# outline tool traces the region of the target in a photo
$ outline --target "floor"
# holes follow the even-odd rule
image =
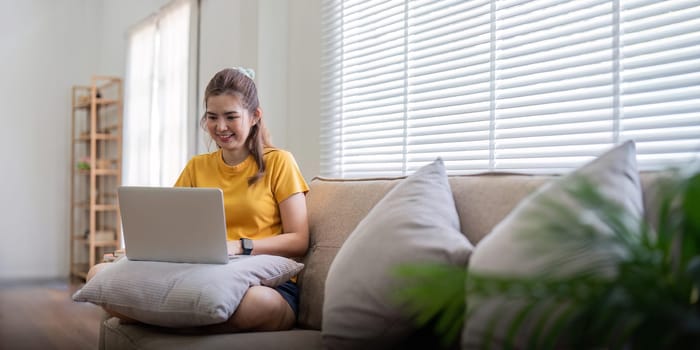
[[[0,350],[21,349],[97,349],[99,333],[100,308],[94,305],[86,303],[79,303],[71,301],[71,295],[83,285],[82,280],[64,280],[0,282]]]

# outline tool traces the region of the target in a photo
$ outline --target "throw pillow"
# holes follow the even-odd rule
[[[552,207],[552,203],[570,213],[577,213],[577,217],[567,224],[573,227],[581,221],[596,234],[608,234],[609,228],[597,217],[586,211],[567,189],[583,180],[592,185],[608,200],[619,205],[632,218],[643,218],[643,206],[641,186],[636,165],[636,155],[634,143],[629,141],[615,147],[591,162],[570,174],[545,185],[527,197],[475,247],[468,269],[469,273],[507,277],[535,277],[544,272],[555,273],[561,278],[583,268],[590,269],[602,259],[614,257],[615,251],[605,246],[583,251],[579,247],[568,244],[564,240],[549,242],[547,246],[534,248],[527,235],[536,232],[547,232],[551,224],[563,222],[559,212]],[[506,338],[509,330],[507,325],[521,315],[515,315],[513,309],[520,301],[497,296],[489,297],[471,296],[467,294],[467,316],[462,337],[463,349],[480,348],[487,335],[491,342],[499,342]],[[516,335],[516,348],[531,338],[531,321],[524,320],[520,329],[524,331]],[[548,311],[551,315],[561,309],[555,304],[551,304]],[[569,262],[564,265],[557,264],[564,255]],[[599,266],[599,273],[612,273]],[[504,345],[499,343],[490,345],[499,349]]]
[[[442,160],[438,159],[403,180],[384,196],[358,225],[341,247],[330,267],[325,286],[325,298],[322,317],[322,339],[326,349],[393,348],[416,330],[413,322],[394,301],[394,291],[401,286],[401,281],[393,278],[396,266],[403,264],[423,262],[442,263],[466,266],[472,247],[467,238],[460,232],[459,220]]]
[[[145,261],[131,261],[125,258],[111,264],[86,283],[84,287],[73,295],[73,301],[87,302],[106,307],[121,314],[148,324],[169,327],[192,327],[220,323],[226,321],[235,311],[247,290],[252,286],[263,285],[274,287],[287,281],[301,271],[304,265],[284,257],[267,255],[238,256],[227,264],[198,264]]]

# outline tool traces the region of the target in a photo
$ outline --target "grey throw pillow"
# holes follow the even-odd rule
[[[131,261],[125,258],[111,264],[86,283],[84,287],[73,295],[73,301],[89,302],[106,307],[116,312],[148,324],[169,327],[194,327],[224,322],[233,314],[246,292],[251,286],[264,285],[272,287],[282,284],[301,271],[304,265],[284,257],[268,255],[256,255],[254,256],[240,256],[226,264],[197,264],[142,261]]]
[[[325,286],[325,299],[323,307],[322,338],[325,348],[334,349],[360,349],[393,348],[416,330],[414,324],[393,298],[393,294],[402,282],[394,278],[394,270],[399,264],[429,262],[466,266],[472,246],[468,240],[460,231],[459,220],[443,163],[439,158],[402,181],[383,197],[359,224],[344,243],[330,266]]]
[[[580,183],[582,179],[593,186],[608,200],[619,205],[630,218],[641,219],[643,215],[643,202],[634,143],[629,141],[617,146],[570,174],[543,186],[527,197],[475,247],[468,269],[469,273],[513,277],[535,277],[544,272],[555,273],[560,277],[569,275],[582,269],[588,270],[598,268],[595,263],[615,256],[615,251],[605,246],[598,246],[594,249],[581,251],[580,247],[567,244],[564,240],[549,242],[545,249],[536,249],[526,234],[547,231],[552,223],[561,223],[562,219],[552,205],[578,215],[578,221],[590,228],[597,234],[607,234],[610,229],[597,217],[586,211],[567,189]],[[508,326],[516,316],[514,309],[523,305],[519,300],[507,300],[501,296],[485,297],[467,295],[467,317],[462,335],[462,349],[480,349],[487,336],[492,340],[491,348],[500,348],[509,331]],[[522,332],[516,334],[516,347],[531,339],[529,320],[525,320],[520,328]],[[549,313],[557,312],[560,304],[549,305]],[[612,273],[601,265],[597,272],[608,274]],[[580,223],[573,221],[568,223],[572,228]],[[561,265],[562,257],[566,257],[567,264]]]

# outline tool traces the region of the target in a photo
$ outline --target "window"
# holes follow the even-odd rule
[[[188,116],[191,107],[188,102],[190,55],[190,17],[195,9],[192,1],[182,0],[170,3],[159,12],[134,28],[129,33],[125,100],[124,185],[163,186],[172,186],[186,163],[188,155],[188,137],[190,133]]]
[[[693,0],[662,1],[644,0],[611,1],[607,0],[551,1],[501,0],[439,1],[417,0],[352,1],[323,0],[323,20],[321,170],[325,176],[395,176],[408,174],[438,156],[443,158],[450,174],[489,171],[515,171],[535,173],[562,173],[574,169],[616,143],[629,139],[636,140],[640,169],[656,169],[697,159],[700,154],[700,2]]]

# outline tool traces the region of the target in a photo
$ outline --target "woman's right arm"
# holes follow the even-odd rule
[[[299,192],[279,203],[279,207],[282,221],[282,233],[276,236],[255,240],[254,242],[252,254],[269,254],[290,257],[297,257],[304,256],[308,250],[309,242],[309,232],[306,202],[304,193]]]

